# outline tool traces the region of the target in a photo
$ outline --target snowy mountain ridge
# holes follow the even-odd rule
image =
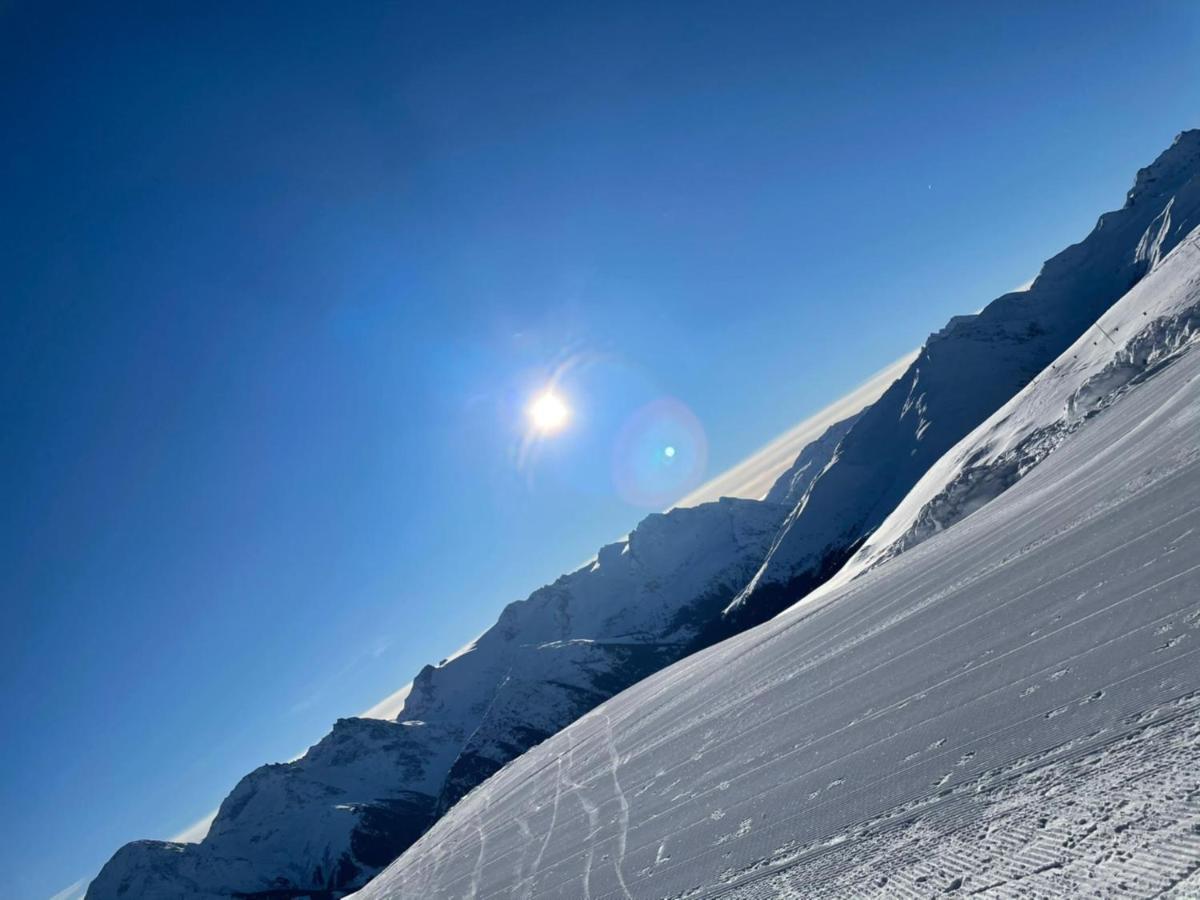
[[[1051,366],[934,465],[843,569],[822,590],[839,585],[933,536],[979,509],[1022,478],[1087,421],[1161,369],[1174,363],[1200,337],[1200,311],[1192,294],[1198,275],[1145,296],[1158,285],[1145,279],[1137,284],[1126,298],[1110,309]],[[1169,253],[1181,257],[1171,264],[1200,272],[1200,237],[1195,230]],[[1155,242],[1161,250],[1161,232]]]
[[[1011,398],[1068,347],[1200,221],[1200,130],[1182,132],[1155,162],[1139,171],[1122,209],[1102,214],[1090,236],[1049,259],[1028,290],[1004,294],[975,315],[957,316],[930,338],[906,373],[857,420],[841,442],[832,461],[793,510],[766,562],[727,612],[736,629],[766,620],[831,577],[884,521],[932,465],[980,423]]]

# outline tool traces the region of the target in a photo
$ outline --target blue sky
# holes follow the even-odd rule
[[[6,898],[44,897],[95,870],[124,840],[174,835],[208,810],[253,766],[295,756],[339,717],[365,709],[487,626],[501,609],[628,530],[663,491],[628,489],[641,463],[627,424],[650,401],[686,410],[684,438],[706,447],[705,475],[717,473],[919,343],[930,330],[1034,276],[1042,259],[1083,235],[1181,128],[1200,126],[1200,7],[1180,3],[928,4],[918,13],[889,3],[485,4],[171,4],[172,9],[0,3],[0,372],[0,594],[3,598],[0,871]],[[574,421],[564,433],[521,458],[522,407],[531,392],[566,361]]]

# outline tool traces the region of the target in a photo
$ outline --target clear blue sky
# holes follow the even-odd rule
[[[644,514],[614,487],[612,456],[620,427],[640,402],[670,395],[691,410],[706,433],[713,475],[920,342],[929,331],[1033,276],[1042,258],[1084,235],[1179,129],[1200,125],[1200,6],[1180,3],[927,4],[919,13],[886,3],[481,4],[169,4],[173,11],[29,2],[0,3],[0,414],[0,591],[3,595],[0,894],[41,898],[94,871],[124,840],[172,835],[206,812],[254,765],[289,758],[320,737],[336,717],[364,709],[488,625],[502,606],[577,564]],[[573,381],[574,426],[517,467],[523,397],[567,354],[597,360]]]

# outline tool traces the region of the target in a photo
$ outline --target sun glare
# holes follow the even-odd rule
[[[552,390],[545,390],[533,399],[527,409],[527,414],[534,429],[543,434],[551,434],[561,430],[569,419],[570,411],[562,398]]]

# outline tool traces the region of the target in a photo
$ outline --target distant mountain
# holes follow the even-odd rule
[[[1200,129],[1182,133],[1152,165],[1139,171],[1122,210],[1103,214],[1089,237],[1047,261],[1029,290],[1002,295],[976,315],[958,316],[930,338],[910,368],[858,419],[840,443],[832,461],[795,506],[762,568],[726,612],[729,633],[768,619],[835,574],[940,457],[1039,374],[1200,222]]]
[[[1018,392],[1176,244],[1197,219],[1200,132],[1186,132],[1154,165],[1140,172],[1123,210],[1103,216],[1091,236],[1048,262],[1030,290],[1001,297],[976,316],[959,317],[930,339],[908,371],[873,406],[835,425],[805,448],[762,501],[729,499],[649,516],[623,541],[602,548],[595,561],[505,609],[494,626],[462,652],[419,673],[396,721],[340,719],[331,733],[295,762],[261,767],[245,777],[223,803],[207,837],[197,845],[140,840],[118,850],[89,888],[88,899],[132,898],[293,900],[299,897],[333,898],[360,886],[410,845],[457,801],[503,766],[609,698],[664,666],[779,612],[828,578],[862,548],[861,568],[897,550],[863,544],[939,457]],[[950,513],[933,510],[928,522],[948,521],[972,507],[969,500]]]
[[[115,898],[255,898],[333,897],[362,884],[406,848],[461,796],[531,746],[547,738],[602,701],[693,650],[704,625],[715,618],[761,563],[787,509],[775,503],[728,499],[647,517],[625,540],[603,547],[594,562],[504,609],[497,623],[469,647],[418,674],[396,722],[343,718],[323,740],[294,762],[261,767],[245,777],[224,801],[207,837],[197,845],[143,840],[124,846],[107,864],[89,888],[88,900]]]

